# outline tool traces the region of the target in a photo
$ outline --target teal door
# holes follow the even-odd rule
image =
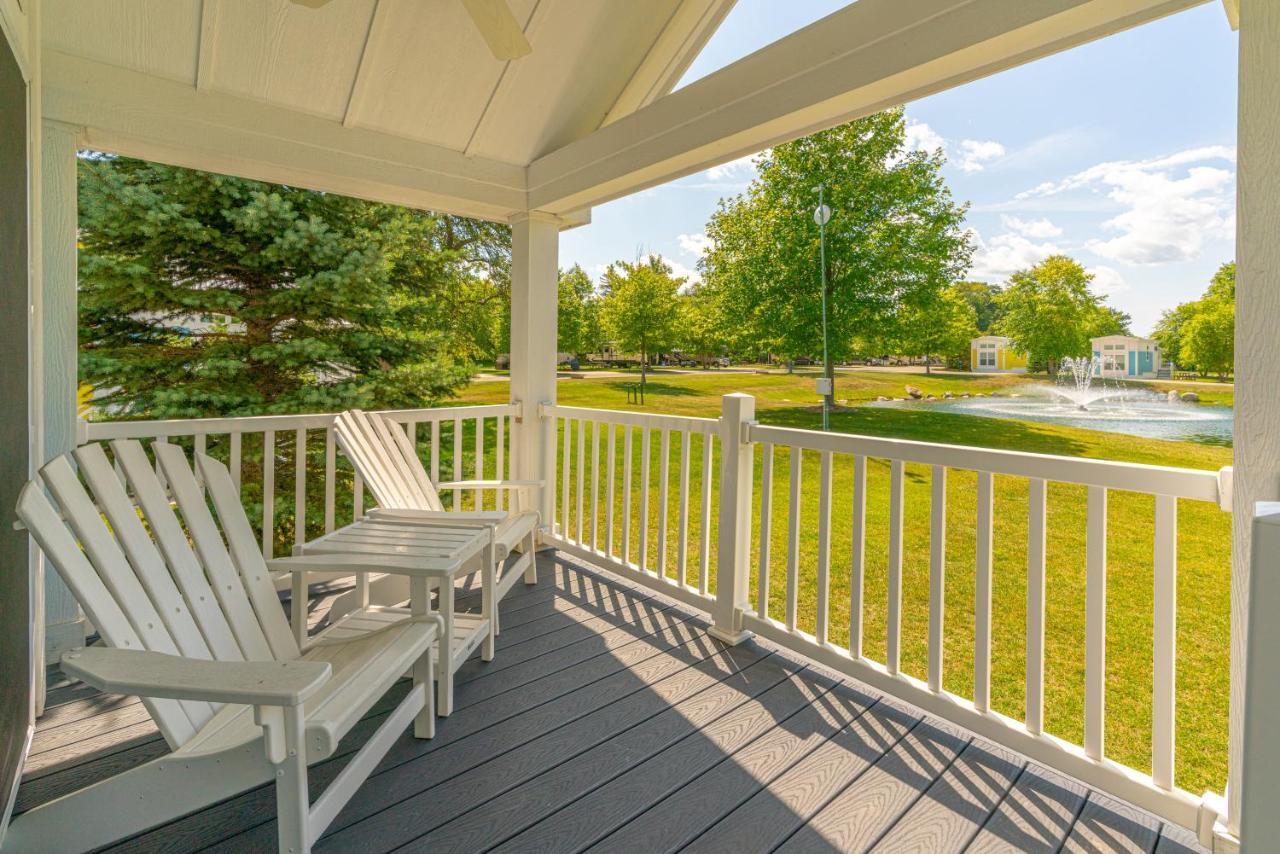
[[[1153,353],[1149,351],[1143,351],[1138,354],[1139,358],[1139,374],[1142,375],[1153,373]]]
[[[1137,354],[1134,350],[1127,353],[1128,358],[1127,369],[1128,376],[1135,376],[1137,367]]]

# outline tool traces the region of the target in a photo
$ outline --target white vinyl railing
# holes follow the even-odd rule
[[[1228,510],[1229,473],[1119,463],[768,426],[755,422],[752,398],[727,394],[721,418],[711,419],[545,405],[539,408],[547,489],[543,502],[543,541],[710,613],[715,635],[732,641],[754,633],[1198,833],[1206,840],[1222,808],[1218,800],[1179,789],[1174,773],[1176,691],[1177,547],[1179,501],[1213,502]],[[333,530],[338,510],[363,513],[363,486],[335,456],[332,414],[144,422],[87,423],[83,440],[130,438],[190,442],[197,451],[216,445],[237,479],[252,472],[265,496],[276,497],[276,471],[293,471],[293,520],[287,536],[280,536],[271,501],[262,501],[263,552],[306,539],[308,490],[323,489],[323,531]],[[1151,773],[1115,761],[1105,752],[1108,496],[1114,491],[1148,496],[1153,509]],[[1069,484],[1085,505],[1083,738],[1077,744],[1045,731],[1046,599],[1056,594],[1047,583],[1050,484]],[[995,538],[998,494],[1014,485],[1025,493],[1026,521],[1024,709],[1021,720],[992,709],[992,641],[1003,615],[993,612]],[[388,412],[418,443],[433,477],[507,477],[512,467],[510,433],[519,407],[499,405]],[[947,578],[948,501],[974,500],[972,685],[964,692],[944,683]],[[903,671],[904,558],[924,535],[928,531],[927,657],[923,680]],[[884,600],[865,596],[870,542],[887,551]],[[907,527],[909,482],[928,477],[928,524]],[[887,539],[869,537],[869,500],[886,500]],[[863,641],[872,617],[883,614],[884,644],[872,652]],[[322,447],[323,465],[309,465],[296,448]],[[334,500],[343,471],[351,481],[350,504]],[[833,597],[833,576],[848,596],[848,615]],[[241,465],[249,447],[261,450],[257,468]],[[833,570],[833,555],[844,555],[849,563]],[[833,549],[836,528],[850,536]],[[453,506],[476,506],[474,495]],[[836,525],[833,508],[848,512]]]
[[[714,532],[716,419],[696,418],[557,406],[543,407],[548,457],[548,485],[553,506],[549,535],[558,547],[608,566],[613,571],[660,585],[663,591],[707,611],[712,601],[713,566],[711,560]]]
[[[363,514],[365,490],[359,475],[337,460],[332,414],[315,414],[151,421],[94,421],[82,423],[81,441],[106,441],[125,437],[158,442],[189,441],[195,451],[212,453],[225,461],[237,486],[247,495],[246,473],[261,490],[260,530],[262,551],[269,559],[278,548],[301,544],[307,540],[309,498],[322,496],[322,525],[311,524],[316,533],[332,531],[338,523],[339,511],[354,518]],[[386,411],[387,416],[402,424],[423,455],[433,480],[439,481],[442,470],[447,479],[505,479],[512,468],[510,430],[516,407],[509,404]],[[457,489],[452,496],[453,508],[474,507],[482,500],[479,490],[466,497]],[[292,485],[292,508],[279,487]],[[501,508],[504,491],[498,490],[493,500]],[[340,483],[350,491],[339,500],[338,489]],[[277,502],[281,502],[282,519],[277,519]]]

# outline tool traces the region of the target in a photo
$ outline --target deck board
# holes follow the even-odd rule
[[[433,850],[714,852],[880,850],[962,851],[1156,851],[1166,854],[1202,852],[1192,834],[1109,798],[770,645],[753,641],[729,649],[706,634],[707,619],[659,595],[562,556],[543,554],[536,586],[517,585],[502,604],[496,660],[472,659],[457,673],[456,709],[429,742],[402,736],[316,846],[318,850]],[[166,753],[167,747],[136,698],[101,694],[54,674],[16,804],[18,812]],[[274,850],[274,789],[266,785],[123,842],[116,851]],[[344,738],[335,756],[309,771],[313,794],[323,789],[404,694],[409,684],[402,680]],[[312,601],[308,621],[317,630],[326,624],[328,605],[345,590],[334,587]],[[459,607],[478,608],[474,586],[458,590]]]

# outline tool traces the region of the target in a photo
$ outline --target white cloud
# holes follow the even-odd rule
[[[1235,149],[1227,146],[1207,146],[1140,161],[1113,161],[1101,163],[1059,181],[1047,181],[1014,197],[1017,202],[1080,191],[1105,195],[1116,214],[1100,225],[1114,237],[1087,241],[1086,246],[1097,255],[1118,262],[1137,265],[1189,261],[1198,257],[1209,240],[1233,240],[1235,229],[1234,198],[1234,170],[1205,164],[1212,161],[1235,162]]]
[[[909,151],[924,151],[930,153],[940,148],[946,151],[946,143],[943,137],[934,130],[926,123],[908,119],[905,128],[905,138],[904,147]]]
[[[977,247],[973,259],[972,274],[979,279],[990,280],[1000,280],[1019,270],[1033,266],[1048,257],[1063,252],[1062,248],[1051,242],[1035,242],[1018,233],[1008,232],[996,236],[985,242],[976,229],[971,229],[972,238]]]
[[[982,171],[985,163],[1004,156],[1006,152],[1005,147],[999,142],[992,140],[978,140],[966,139],[959,142],[960,157],[956,164],[958,168],[967,173],[972,173]]]
[[[662,259],[671,267],[672,275],[678,278],[683,278],[687,281],[681,289],[682,293],[686,291],[692,286],[701,282],[701,276],[699,272],[671,258]]]
[[[1042,218],[1034,220],[1024,220],[1010,216],[1002,216],[1001,220],[1005,228],[1029,238],[1042,239],[1063,235],[1063,229],[1057,226],[1046,218]]]
[[[712,181],[737,180],[748,180],[755,175],[755,159],[757,155],[753,154],[744,156],[710,168],[706,172],[706,178]]]
[[[696,234],[680,234],[677,239],[682,251],[698,259],[709,250],[714,242],[704,233]]]
[[[1120,272],[1111,267],[1103,265],[1087,268],[1086,272],[1094,276],[1091,286],[1093,291],[1101,295],[1110,295],[1129,290],[1129,286]]]

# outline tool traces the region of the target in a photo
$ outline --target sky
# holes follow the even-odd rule
[[[1216,2],[906,105],[909,146],[946,151],[945,177],[956,199],[971,203],[967,219],[977,246],[970,278],[996,283],[1054,253],[1070,254],[1094,274],[1093,289],[1132,317],[1135,334],[1148,334],[1164,309],[1200,296],[1213,272],[1234,254],[1237,36],[1229,28],[1221,4]],[[652,252],[665,256],[679,275],[697,278],[697,262],[707,244],[705,226],[719,199],[743,192],[755,173],[748,159],[707,170],[595,208],[590,225],[562,234],[561,266],[579,264],[596,279],[610,262]],[[740,0],[676,88],[682,87],[844,6],[840,0]]]

